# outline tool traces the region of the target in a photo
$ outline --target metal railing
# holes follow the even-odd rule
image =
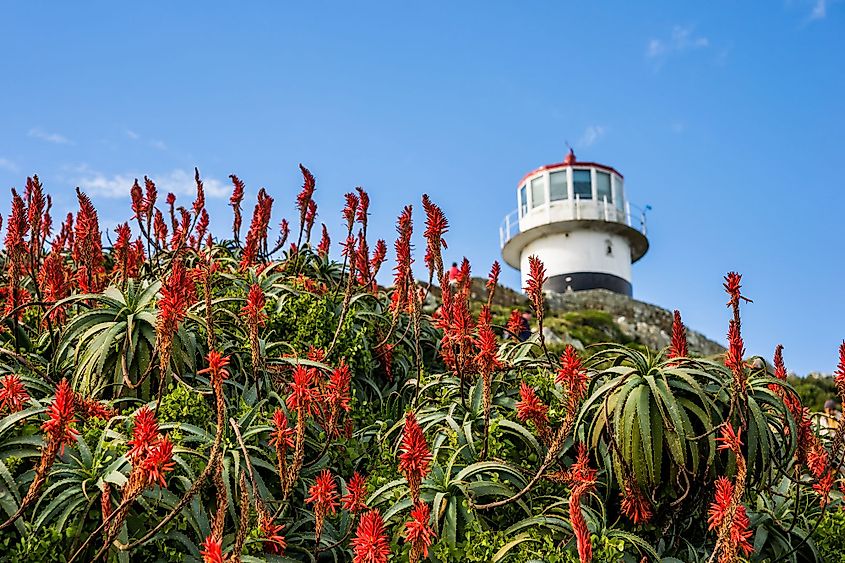
[[[575,220],[595,220],[622,223],[641,232],[647,237],[646,210],[650,208],[643,209],[626,202],[624,210],[618,208],[604,199],[600,201],[592,200],[581,200],[577,195],[575,199],[561,200],[543,204],[527,210],[520,218],[518,208],[506,215],[502,221],[499,228],[500,240],[500,248],[505,246],[507,242],[522,231],[539,226],[552,223]]]

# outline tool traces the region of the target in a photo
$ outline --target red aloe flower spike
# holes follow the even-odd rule
[[[394,244],[396,255],[396,265],[394,269],[394,292],[391,307],[395,315],[406,306],[409,288],[413,283],[413,277],[411,267],[413,262],[411,254],[411,238],[413,229],[412,222],[412,206],[405,206],[397,221],[396,229],[399,236]]]
[[[329,234],[326,226],[323,222],[322,227],[322,233],[321,238],[318,244],[317,249],[318,256],[325,259],[328,255],[331,242]]]
[[[147,485],[159,484],[163,489],[166,485],[165,474],[173,470],[175,466],[173,459],[173,444],[170,440],[169,436],[165,436],[157,441],[149,450],[148,454],[141,464],[141,469],[144,473]]]
[[[734,308],[738,307],[740,300],[748,302],[751,302],[751,300],[741,295],[741,274],[734,272],[729,272],[725,277],[724,287],[726,292],[729,294],[730,298],[727,304],[730,307]]]
[[[47,203],[45,212],[44,212],[41,230],[41,238],[42,242],[46,242],[50,237],[52,230],[52,219],[51,215],[52,203],[52,198],[49,194],[46,198]],[[0,228],[2,228],[2,216],[0,216]]]
[[[750,540],[754,533],[750,529],[750,522],[744,505],[739,504],[736,509],[732,523],[730,534],[731,542],[735,548],[742,550],[746,557],[751,554],[754,550]]]
[[[245,185],[235,174],[229,176],[234,186],[232,194],[230,197],[229,204],[233,209],[234,214],[233,225],[233,235],[236,242],[239,242],[240,231],[242,222],[241,204],[244,197]]]
[[[390,553],[390,544],[384,526],[383,518],[378,510],[371,510],[362,516],[356,530],[356,534],[351,543],[354,551],[353,563],[387,563]]]
[[[126,443],[130,447],[127,456],[133,465],[142,463],[149,455],[153,447],[159,439],[159,425],[151,409],[147,406],[143,406],[138,412],[135,417],[133,431],[133,438]]]
[[[487,373],[489,374],[501,368],[502,364],[498,357],[498,340],[490,325],[490,310],[485,304],[479,316],[479,321],[477,327],[478,332],[477,347],[479,351],[475,359],[476,369],[482,374]]]
[[[293,381],[291,384],[291,391],[286,401],[288,409],[296,412],[300,418],[311,414],[314,409],[314,404],[318,398],[318,390],[314,385],[314,381],[317,370],[314,368],[309,368],[301,365],[297,365],[293,373]]]
[[[203,563],[224,563],[222,551],[222,540],[215,539],[212,534],[205,538],[202,544],[200,553],[203,558]]]
[[[254,264],[260,251],[266,246],[267,232],[271,218],[272,206],[274,200],[269,196],[263,187],[259,191],[250,226],[241,257],[240,270],[243,271]]]
[[[834,470],[828,470],[823,476],[819,478],[817,482],[813,484],[813,489],[820,497],[820,506],[823,510],[826,507],[830,500],[829,496],[835,482],[835,474]]]
[[[344,194],[345,200],[345,205],[342,211],[342,215],[347,223],[347,232],[351,234],[360,202],[359,197],[352,192]]]
[[[402,439],[400,445],[399,468],[409,483],[412,499],[419,500],[420,484],[429,471],[429,465],[432,459],[432,455],[422,429],[418,423],[413,412],[409,411],[406,415]]]
[[[844,405],[845,403],[845,341],[843,341],[839,348],[839,359],[836,371],[834,373],[834,380],[838,391],[840,395],[840,399]]]
[[[510,333],[512,337],[517,338],[522,330],[522,317],[521,312],[517,309],[513,309],[511,313],[506,326],[506,330]]]
[[[358,192],[359,202],[356,218],[361,225],[362,229],[366,234],[368,219],[368,211],[370,202],[368,193],[361,187],[355,187],[356,191]]]
[[[175,216],[175,206],[176,196],[171,192],[169,192],[166,197],[166,203],[169,208],[169,214],[171,221],[171,227],[173,231],[177,231],[178,225]]]
[[[806,465],[814,477],[819,478],[824,474],[828,467],[829,463],[829,458],[828,453],[819,440],[812,440],[812,443],[807,445],[806,460]]]
[[[542,292],[543,286],[548,279],[546,273],[543,263],[537,256],[533,255],[529,257],[529,275],[525,289],[537,317],[540,319],[543,314],[543,296]]]
[[[487,304],[491,308],[493,299],[498,283],[501,267],[498,261],[494,261],[486,285],[488,295]]]
[[[443,266],[441,248],[447,248],[446,242],[442,237],[448,230],[448,222],[441,208],[432,202],[427,194],[423,194],[422,203],[426,216],[424,236],[427,242],[424,261],[430,273],[430,279],[433,279],[436,273],[438,279],[443,277]]]
[[[313,174],[301,164],[299,165],[303,178],[303,185],[296,199],[296,206],[299,211],[300,217],[299,216],[300,225],[299,238],[296,244],[297,248],[301,245],[303,232],[304,232],[309,205],[316,187],[316,183]]]
[[[582,512],[580,504],[581,497],[592,489],[594,485],[597,471],[589,466],[589,456],[585,444],[580,442],[575,463],[569,469],[567,478],[571,486],[569,505],[570,522],[576,537],[576,542],[580,561],[588,563],[592,560],[592,549],[589,530]]]
[[[741,448],[742,444],[741,437],[741,429],[735,431],[730,423],[726,423],[722,428],[720,436],[717,440],[719,443],[718,450],[729,450],[738,456],[741,455]]]
[[[428,548],[432,544],[435,534],[430,525],[431,514],[429,505],[420,501],[416,501],[410,514],[411,520],[405,524],[405,540],[412,546],[411,551],[410,560],[415,563],[428,556]]]
[[[294,446],[294,441],[293,437],[294,433],[293,429],[289,427],[287,419],[282,409],[276,408],[273,417],[273,424],[274,428],[271,432],[270,446],[283,449]]]
[[[74,417],[75,411],[75,397],[66,379],[62,379],[57,386],[54,399],[47,410],[48,420],[43,423],[41,427],[51,441],[61,444],[62,454],[65,445],[74,444],[78,432],[71,426],[77,421]]]
[[[157,189],[155,183],[145,175],[144,179],[145,183],[145,205],[148,217],[151,213],[155,206],[157,198]]]
[[[312,228],[314,223],[317,216],[317,205],[313,199],[309,201],[308,210],[306,214],[305,225],[306,242],[310,242]]]
[[[715,493],[714,500],[709,509],[708,525],[708,529],[713,530],[719,528],[727,517],[734,492],[734,485],[725,477],[720,477],[716,480],[715,487]]]
[[[45,258],[38,276],[38,281],[43,300],[56,302],[69,296],[71,290],[69,282],[72,275],[66,266],[60,249],[52,249]],[[61,323],[65,320],[67,306],[59,306],[52,309],[49,315],[50,319]]]
[[[542,436],[548,435],[548,408],[536,394],[535,390],[528,385],[524,380],[520,385],[520,400],[515,404],[518,419],[524,422],[529,421],[533,422],[538,432]]]
[[[199,173],[198,168],[195,167],[196,198],[193,204],[193,210],[195,215],[199,215],[201,211],[205,208],[205,196],[203,183],[200,177]]]
[[[740,333],[739,324],[736,320],[731,319],[729,323],[728,339],[729,347],[725,357],[725,364],[735,375],[741,383],[744,381],[743,373],[745,366],[743,359],[745,352],[744,343]]]
[[[317,477],[314,485],[309,488],[309,495],[305,502],[313,505],[315,515],[316,527],[315,535],[317,545],[318,545],[326,515],[335,513],[338,506],[338,494],[336,481],[327,468],[321,472]]]
[[[167,249],[168,229],[164,219],[163,215],[159,209],[155,209],[153,227],[154,235],[157,242],[162,248]]]
[[[773,362],[775,369],[775,377],[782,380],[786,380],[787,376],[787,371],[784,363],[783,356],[783,352],[784,346],[779,344],[777,345],[775,350]]]
[[[108,420],[114,417],[118,413],[106,404],[90,397],[84,398],[77,395],[75,398],[77,410],[84,418],[97,418],[103,420]]]
[[[245,305],[242,309],[250,325],[258,327],[263,327],[268,316],[264,310],[266,303],[264,293],[259,284],[255,283],[250,288]]]
[[[688,349],[686,329],[682,321],[679,310],[675,310],[673,314],[672,337],[668,357],[673,358],[687,357],[689,354]]]
[[[347,484],[347,494],[343,496],[341,500],[343,509],[353,513],[357,513],[362,511],[367,508],[365,501],[367,494],[367,487],[366,478],[356,471]]]
[[[198,375],[208,373],[213,386],[221,385],[223,381],[229,377],[228,367],[230,360],[230,356],[224,356],[216,350],[210,350],[206,356],[208,367],[198,371]]]
[[[195,235],[196,241],[195,247],[198,251],[206,235],[210,220],[207,210],[204,208],[200,211],[199,218],[196,225],[196,233]]]
[[[80,208],[76,218],[75,235],[72,256],[78,267],[77,274],[77,280],[81,293],[95,293],[101,291],[104,280],[104,273],[101,234],[99,228],[97,212],[87,195],[83,193],[77,187],[77,197]]]
[[[326,387],[326,401],[333,410],[343,410],[349,413],[351,397],[350,395],[351,377],[350,368],[342,358],[339,366],[330,374],[328,383]]]
[[[147,214],[147,208],[142,189],[137,178],[136,178],[130,190],[131,203],[131,207],[134,214],[131,219],[141,218]]]
[[[564,426],[569,427],[569,424],[574,421],[577,416],[580,402],[587,390],[588,375],[582,364],[581,360],[577,352],[572,345],[567,345],[563,355],[561,357],[561,366],[556,375],[556,382],[561,384],[565,389],[567,394],[566,407],[566,413],[564,421]]]
[[[636,525],[640,525],[649,522],[653,516],[651,504],[639,488],[635,483],[625,483],[623,498],[620,506],[622,513]]]
[[[287,547],[286,539],[281,533],[286,526],[282,524],[276,524],[273,522],[272,515],[261,509],[259,515],[259,527],[260,533],[265,542],[265,551],[273,554],[282,555]]]
[[[379,239],[376,244],[370,263],[373,281],[375,284],[375,278],[382,265],[386,258],[387,247],[385,241],[381,239]]]
[[[19,376],[15,374],[8,374],[0,379],[0,411],[7,410],[11,413],[18,412],[23,409],[24,404],[30,398]]]

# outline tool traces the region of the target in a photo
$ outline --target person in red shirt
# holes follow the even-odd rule
[[[456,262],[453,262],[448,274],[449,280],[450,285],[453,285],[457,283],[460,277],[460,271]]]

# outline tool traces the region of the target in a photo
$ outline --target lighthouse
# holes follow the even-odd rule
[[[604,289],[628,296],[632,296],[632,264],[642,258],[648,249],[645,212],[627,201],[623,175],[612,167],[598,163],[577,161],[571,148],[563,162],[540,167],[526,174],[517,185],[517,209],[506,216],[500,227],[500,243],[503,259],[509,265],[521,271],[522,286],[526,287],[529,270],[528,258],[534,254],[543,261],[549,279],[544,288],[558,292]]]

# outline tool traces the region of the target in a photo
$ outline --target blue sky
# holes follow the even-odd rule
[[[633,268],[635,297],[681,311],[688,325],[722,342],[729,318],[720,279],[729,270],[741,271],[752,303],[744,308],[744,332],[749,352],[769,356],[777,343],[783,343],[788,367],[800,373],[834,370],[838,343],[845,337],[843,230],[845,175],[839,170],[845,145],[845,4],[828,0],[772,2],[510,2],[424,3],[313,2],[300,6],[266,3],[148,2],[120,12],[107,3],[4,3],[0,39],[0,188],[23,187],[26,176],[37,172],[56,200],[56,215],[72,206],[72,189],[78,185],[93,196],[105,227],[128,219],[128,190],[134,177],[149,173],[162,189],[188,193],[192,166],[199,166],[210,192],[212,223],[219,231],[229,225],[228,174],[239,173],[252,197],[264,185],[276,199],[274,220],[291,215],[301,161],[317,175],[320,216],[339,235],[341,194],[360,184],[372,193],[373,234],[393,241],[392,223],[402,206],[427,193],[444,208],[451,222],[447,260],[468,256],[481,276],[498,256],[498,224],[515,206],[516,182],[531,168],[563,159],[567,140],[582,159],[608,163],[624,173],[630,200],[654,207],[649,218],[651,252]],[[516,288],[518,272],[507,268],[502,281]],[[3,195],[0,210],[7,214],[8,198]]]

